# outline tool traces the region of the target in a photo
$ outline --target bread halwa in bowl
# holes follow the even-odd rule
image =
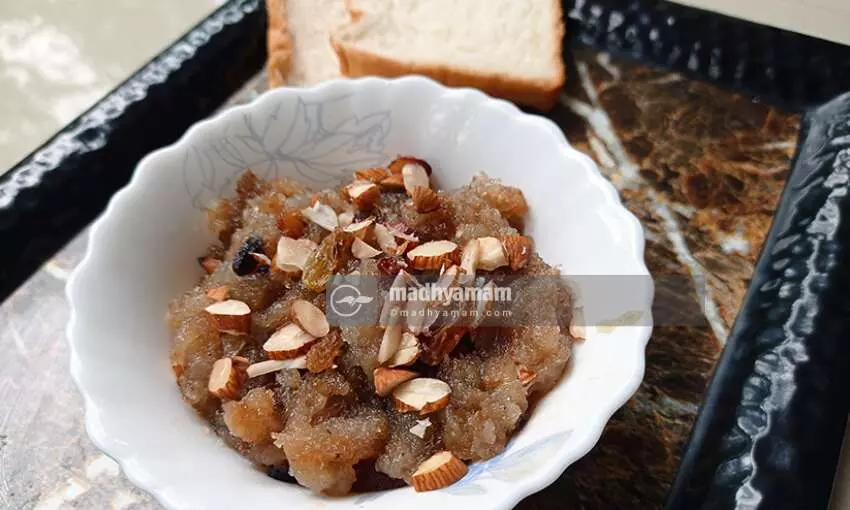
[[[87,430],[96,445],[119,462],[128,478],[170,509],[268,507],[272,505],[426,509],[467,505],[505,509],[550,483],[594,445],[610,415],[626,401],[641,381],[649,323],[601,330],[588,327],[585,341],[575,343],[569,329],[571,311],[581,305],[585,316],[600,315],[593,293],[581,288],[559,304],[555,290],[520,294],[516,307],[535,302],[548,321],[535,328],[473,322],[398,324],[384,317],[385,294],[399,286],[481,287],[528,275],[632,275],[645,279],[642,229],[589,159],[569,146],[554,124],[472,90],[446,88],[424,78],[340,80],[305,89],[280,89],[193,126],[178,143],[148,155],[90,232],[88,251],[69,282],[71,370],[85,400]],[[408,191],[390,166],[398,154],[411,154],[431,165],[427,191]],[[377,291],[328,301],[327,289],[343,287],[338,280],[377,281]],[[652,290],[637,294],[619,314],[636,310],[649,318]],[[367,317],[345,318],[328,304],[363,304]],[[499,309],[500,303],[478,298],[462,302],[471,309]],[[324,270],[306,262],[321,252],[332,256]],[[467,248],[473,239],[480,250],[474,258]],[[371,210],[357,203],[377,199]]]

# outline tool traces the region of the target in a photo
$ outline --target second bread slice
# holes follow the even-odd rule
[[[332,44],[339,58],[341,73],[352,77],[374,75],[393,77],[409,74],[424,74],[450,86],[466,86],[478,88],[490,94],[544,110],[553,107],[565,79],[562,51],[564,29],[560,2],[556,0],[347,0],[353,21],[333,33]]]

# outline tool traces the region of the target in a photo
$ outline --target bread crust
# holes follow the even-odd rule
[[[292,66],[293,49],[292,40],[287,22],[285,0],[266,0],[266,5],[268,21],[267,38],[267,75],[269,88],[274,88],[284,85]]]
[[[343,75],[349,77],[374,76],[395,77],[412,74],[421,74],[432,78],[448,86],[463,86],[477,88],[495,97],[499,97],[536,108],[543,111],[551,109],[555,105],[565,81],[565,74],[562,53],[563,39],[565,32],[560,0],[552,0],[555,11],[553,33],[556,51],[551,57],[558,73],[553,80],[536,80],[496,73],[481,73],[446,65],[422,64],[394,60],[374,53],[356,48],[332,36],[331,43],[340,61],[340,70]],[[353,1],[349,0],[345,2],[353,19],[359,18],[363,14],[353,6]]]

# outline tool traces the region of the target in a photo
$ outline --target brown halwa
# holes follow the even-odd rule
[[[382,276],[403,284],[430,276],[448,285],[461,285],[461,277],[499,275],[558,276],[534,251],[533,242],[521,233],[528,207],[521,191],[481,175],[456,191],[434,191],[430,184],[430,165],[415,158],[399,157],[386,167],[357,170],[352,184],[315,193],[290,180],[261,180],[248,170],[238,179],[236,199],[221,199],[208,207],[209,226],[219,241],[198,259],[206,273],[198,285],[170,304],[169,321],[175,335],[170,359],[182,394],[228,444],[279,479],[292,475],[301,485],[328,495],[396,487],[408,483],[418,491],[438,489],[464,477],[467,463],[496,456],[527,416],[534,400],[551,389],[561,379],[571,351],[569,294],[552,278],[538,278],[522,304],[542,319],[534,326],[387,323],[340,327],[327,324],[325,290],[333,275]]]

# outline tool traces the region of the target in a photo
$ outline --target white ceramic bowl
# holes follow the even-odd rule
[[[222,443],[181,399],[168,362],[170,336],[163,319],[168,301],[195,284],[200,273],[196,259],[212,240],[205,228],[202,207],[213,198],[232,193],[234,178],[248,166],[261,176],[289,176],[321,189],[348,179],[353,168],[387,163],[397,153],[418,155],[433,164],[438,187],[451,188],[466,184],[474,173],[483,171],[523,190],[532,208],[527,227],[544,259],[573,275],[641,275],[650,280],[643,259],[644,240],[639,222],[623,208],[613,187],[602,177],[590,159],[572,148],[552,121],[523,113],[511,104],[469,89],[450,89],[420,77],[395,80],[369,79],[329,82],[312,88],[272,90],[248,105],[232,108],[191,128],[177,143],[143,158],[129,185],[116,194],[91,231],[87,254],[72,276],[67,293],[73,311],[68,329],[72,373],[85,399],[87,431],[96,445],[119,462],[128,477],[170,509],[298,508],[447,509],[460,507],[506,509],[550,483],[595,444],[609,418],[636,390],[644,373],[644,349],[650,334],[651,283],[622,306],[645,317],[643,326],[591,329],[587,341],[575,347],[572,365],[566,377],[536,408],[527,424],[499,457],[470,466],[468,477],[446,489],[420,495],[408,488],[331,500],[269,478]],[[586,315],[598,304],[584,303]]]

